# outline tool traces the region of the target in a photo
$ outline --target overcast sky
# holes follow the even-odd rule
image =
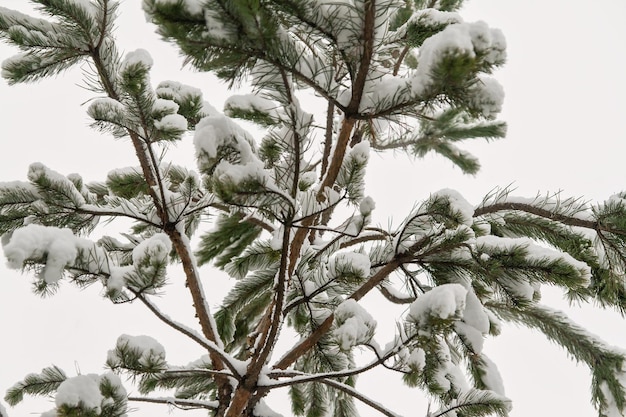
[[[479,157],[484,168],[475,176],[465,176],[438,156],[415,161],[397,154],[374,155],[368,172],[367,193],[377,201],[375,219],[385,226],[389,215],[397,221],[409,212],[414,202],[441,188],[455,188],[474,204],[495,187],[511,184],[518,188],[514,195],[533,196],[539,193],[562,191],[564,196],[580,196],[598,202],[626,188],[624,160],[626,152],[626,93],[624,45],[626,38],[626,2],[619,0],[580,1],[473,0],[461,12],[466,21],[482,20],[503,30],[508,42],[508,64],[495,75],[506,90],[505,106],[501,118],[510,125],[507,140],[465,147]],[[165,346],[171,363],[185,364],[203,353],[168,330],[137,305],[113,306],[99,297],[98,287],[80,291],[65,285],[56,296],[42,300],[30,293],[30,277],[2,267],[0,277],[0,393],[24,376],[54,362],[69,373],[101,373],[107,350],[113,347],[119,333],[155,335]],[[87,181],[103,179],[110,169],[136,164],[129,142],[117,141],[89,130],[85,104],[93,95],[81,88],[79,69],[34,85],[9,86],[0,80],[0,139],[2,143],[1,181],[24,180],[29,163],[39,161],[64,174],[79,172]],[[486,344],[485,351],[495,361],[503,375],[507,394],[514,402],[512,417],[560,415],[571,416],[595,415],[590,403],[590,372],[571,363],[561,349],[526,330],[506,326],[502,336]],[[176,50],[157,42],[151,26],[146,25],[137,0],[124,0],[117,34],[126,51],[141,47],[149,50],[154,58],[153,82],[171,79],[199,87],[214,106],[220,109],[227,95],[224,86],[204,74],[183,71]],[[608,342],[626,348],[626,323],[616,314],[588,308],[570,308],[560,300],[560,291],[545,289],[544,303],[568,311],[571,317]],[[385,392],[380,400],[405,417],[425,416],[426,404],[420,391],[403,391],[390,384],[394,376],[384,374],[365,382],[368,393]],[[194,324],[188,294],[173,284],[161,304],[183,321]],[[9,415],[18,417],[40,413],[53,407],[50,403],[25,401],[25,405],[9,410]],[[207,268],[205,286],[215,295],[223,293],[222,276]],[[29,7],[24,0],[0,0],[2,6],[27,11]],[[188,139],[176,160],[192,161]],[[2,44],[0,60],[15,52]],[[289,415],[286,404],[277,408]],[[367,409],[362,416],[376,415]],[[152,415],[138,412],[135,416]]]

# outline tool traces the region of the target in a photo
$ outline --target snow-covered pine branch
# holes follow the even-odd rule
[[[205,349],[206,355],[182,367],[168,364],[162,343],[148,336],[121,335],[106,360],[113,373],[68,376],[56,366],[26,377],[11,388],[4,399],[13,406],[26,395],[54,395],[56,408],[43,415],[124,416],[131,401],[211,410],[217,417],[270,417],[273,389],[288,386],[295,415],[357,417],[356,400],[383,415],[396,417],[390,406],[359,391],[356,377],[380,366],[437,402],[437,410],[427,415],[506,416],[510,407],[498,369],[484,351],[484,339],[498,334],[503,322],[519,323],[537,329],[592,369],[592,395],[601,415],[625,415],[624,353],[603,343],[559,312],[538,304],[542,284],[561,287],[573,299],[626,311],[623,277],[626,266],[626,199],[623,192],[596,206],[555,194],[531,199],[512,198],[507,190],[493,193],[476,207],[454,190],[439,190],[410,210],[397,209],[404,221],[388,230],[370,225],[377,220],[374,199],[366,194],[365,176],[372,153],[398,149],[419,157],[435,151],[469,173],[478,171],[479,161],[459,146],[465,139],[498,139],[506,134],[506,123],[497,120],[503,101],[503,89],[490,74],[506,60],[506,43],[501,32],[482,22],[466,22],[457,11],[463,1],[328,0],[178,0],[144,0],[143,10],[165,40],[177,44],[186,62],[201,71],[211,71],[230,85],[250,85],[251,93],[228,98],[223,115],[203,98],[202,90],[168,79],[152,86],[153,59],[145,49],[120,54],[114,31],[118,3],[113,0],[34,0],[46,17],[41,19],[0,7],[0,38],[20,49],[21,53],[4,61],[2,75],[11,83],[30,82],[58,74],[80,62],[86,62],[85,84],[96,93],[87,110],[92,127],[117,139],[126,137],[137,159],[137,167],[112,167],[104,181],[85,183],[80,175],[62,175],[40,163],[31,164],[27,181],[0,183],[0,226],[5,254],[12,268],[35,268],[35,281],[42,294],[66,278],[80,286],[102,282],[104,295],[115,303],[140,302],[164,324]],[[197,329],[174,320],[153,301],[156,294],[166,296],[176,268],[181,269],[195,315]],[[192,134],[198,172],[166,160],[169,149]],[[205,263],[223,270],[235,280],[223,301],[205,283]],[[363,299],[377,290],[390,302],[409,307],[390,320],[382,309],[365,309]],[[131,230],[117,239],[101,223],[132,219]],[[142,397],[129,396],[118,375],[134,377]],[[397,329],[393,339],[380,348],[379,328],[390,324]],[[234,119],[242,119],[262,127],[257,135]],[[107,233],[96,242],[80,236],[102,230]],[[356,364],[365,355],[371,356],[365,366]]]

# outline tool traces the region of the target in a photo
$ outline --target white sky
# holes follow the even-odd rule
[[[624,189],[624,157],[626,149],[625,85],[626,63],[623,43],[626,38],[626,3],[620,0],[601,0],[593,2],[554,0],[473,0],[461,12],[466,21],[485,20],[490,26],[501,28],[507,38],[509,62],[496,76],[507,92],[502,119],[509,123],[508,139],[494,143],[468,146],[484,165],[479,175],[466,177],[441,158],[430,157],[410,163],[406,157],[390,154],[372,157],[366,191],[377,201],[375,219],[385,226],[389,215],[397,221],[412,208],[414,202],[441,188],[455,188],[474,204],[493,188],[514,183],[520,196],[563,190],[564,196],[581,196],[596,202]],[[66,284],[55,297],[41,300],[30,293],[30,277],[1,267],[0,288],[0,389],[2,393],[26,374],[55,363],[71,374],[101,372],[106,355],[120,333],[154,335],[165,345],[171,364],[185,364],[203,353],[164,327],[138,305],[113,306],[99,297],[97,287],[79,292]],[[84,103],[93,96],[78,86],[81,72],[76,70],[57,78],[32,85],[9,86],[0,81],[0,137],[3,157],[0,166],[0,181],[24,180],[29,163],[39,161],[64,174],[79,172],[87,181],[102,179],[111,168],[136,165],[130,143],[101,136],[89,129]],[[526,330],[506,326],[502,336],[486,344],[485,352],[497,363],[504,378],[507,395],[515,401],[512,417],[553,415],[584,416],[596,414],[590,405],[589,372],[567,360],[565,352]],[[203,89],[206,99],[220,109],[228,93],[212,77],[180,70],[180,60],[173,49],[156,42],[150,26],[145,23],[137,0],[124,0],[118,32],[120,43],[129,51],[141,47],[150,50],[155,62],[152,78],[154,83],[171,78]],[[560,292],[544,290],[546,304],[568,311],[572,318],[610,343],[626,348],[626,324],[617,314],[586,308],[570,308],[559,300]],[[408,417],[426,415],[426,403],[420,390],[404,391],[393,383],[394,375],[378,374],[369,381],[362,377],[368,392],[395,411]],[[188,295],[174,284],[161,304],[183,322],[194,323]],[[24,406],[8,409],[10,416],[36,415],[53,407],[50,402],[25,401]],[[218,303],[223,279],[217,272],[205,269],[205,287],[216,294],[212,304]],[[29,8],[24,0],[0,0],[0,5],[25,11]],[[9,57],[14,50],[1,45],[0,60]],[[179,158],[191,161],[189,140]],[[289,416],[288,405],[274,406]],[[363,417],[377,415],[363,408]],[[131,415],[146,416],[151,413],[138,412]],[[173,272],[172,282],[182,274]]]

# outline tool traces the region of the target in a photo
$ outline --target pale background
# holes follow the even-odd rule
[[[411,208],[414,202],[441,188],[455,188],[474,204],[493,188],[514,183],[517,195],[529,196],[562,190],[564,196],[582,196],[591,201],[600,201],[625,188],[626,123],[624,99],[626,95],[624,44],[626,37],[626,3],[620,0],[582,1],[471,0],[461,12],[466,21],[482,20],[503,30],[508,42],[508,64],[495,75],[507,91],[502,119],[509,123],[508,138],[497,143],[467,147],[482,160],[483,168],[477,176],[465,176],[438,156],[414,161],[400,155],[372,156],[366,191],[377,201],[376,220],[385,226],[390,215],[398,222]],[[170,363],[185,364],[203,353],[188,341],[168,330],[139,305],[114,306],[99,297],[99,287],[79,291],[65,284],[55,297],[42,300],[30,293],[30,276],[0,267],[0,393],[24,376],[54,363],[70,374],[101,372],[105,357],[120,333],[154,335],[165,345]],[[0,80],[0,181],[24,180],[29,163],[39,161],[64,174],[79,172],[87,181],[103,179],[110,169],[136,164],[128,141],[114,141],[89,129],[84,103],[94,96],[80,87],[80,70],[73,70],[57,79],[11,87]],[[589,370],[568,360],[564,351],[525,329],[506,327],[501,337],[487,342],[485,350],[498,365],[504,379],[507,395],[515,401],[512,417],[563,415],[577,417],[596,415],[590,405]],[[169,78],[202,88],[206,99],[219,109],[227,95],[224,86],[211,77],[180,69],[180,61],[174,49],[157,42],[152,27],[144,23],[139,0],[124,0],[117,35],[126,51],[141,47],[150,50],[155,62],[152,78],[155,84]],[[363,390],[403,416],[425,416],[428,403],[419,390],[402,390],[394,375],[384,373],[361,379]],[[617,314],[588,308],[571,308],[559,300],[560,291],[545,289],[545,303],[567,311],[572,318],[612,344],[626,348],[626,324]],[[194,324],[188,295],[174,284],[159,305],[180,320]],[[215,271],[205,269],[205,284],[214,306],[223,292],[224,278]],[[36,415],[53,407],[46,399],[7,409],[12,417]],[[130,414],[136,416],[184,414],[180,411],[145,407],[146,411]],[[31,8],[24,0],[0,0],[0,6],[26,11]],[[192,162],[188,137],[177,160]],[[269,404],[289,416],[289,407],[283,399]],[[15,51],[1,45],[0,60],[9,57]],[[393,331],[393,322],[379,322],[379,328]],[[171,282],[181,282],[181,273],[173,271]],[[375,416],[372,410],[361,408],[363,416]]]

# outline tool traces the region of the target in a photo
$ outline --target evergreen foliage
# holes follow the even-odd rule
[[[33,0],[46,18],[31,17],[0,6],[0,38],[20,49],[21,53],[4,61],[1,74],[10,84],[34,82],[86,61],[86,81],[97,95],[86,110],[96,130],[129,140],[138,159],[137,167],[115,167],[102,182],[86,184],[78,175],[65,176],[41,164],[32,164],[26,182],[0,183],[0,230],[5,254],[11,267],[34,269],[36,293],[51,294],[63,278],[79,286],[100,283],[111,302],[141,302],[164,323],[204,348],[208,354],[186,366],[170,366],[161,345],[151,337],[122,335],[107,357],[108,374],[68,376],[56,366],[28,376],[8,390],[4,400],[14,406],[27,395],[54,395],[56,416],[124,416],[130,402],[152,402],[207,410],[217,417],[268,416],[266,397],[274,388],[289,387],[293,415],[355,417],[357,401],[386,416],[396,416],[389,405],[358,392],[357,376],[375,367],[385,367],[438,404],[428,417],[507,415],[510,408],[495,366],[483,351],[484,338],[497,335],[502,321],[534,328],[591,369],[593,401],[601,417],[626,415],[625,354],[596,338],[562,314],[539,303],[541,285],[562,287],[570,299],[626,312],[626,193],[594,205],[557,194],[525,199],[511,197],[508,189],[495,191],[475,207],[453,190],[440,190],[413,208],[397,228],[372,228],[375,200],[365,195],[365,175],[370,153],[397,149],[419,157],[435,151],[469,174],[479,170],[478,160],[458,146],[470,139],[496,140],[505,136],[506,124],[498,120],[503,90],[489,75],[506,61],[504,36],[484,23],[466,23],[457,12],[463,1],[375,0],[334,1],[288,0],[144,0],[143,8],[165,41],[176,43],[188,65],[215,74],[231,85],[250,84],[253,94],[230,97],[222,115],[205,102],[199,89],[174,81],[150,82],[152,59],[145,49],[121,55],[114,36],[116,0]],[[154,296],[163,293],[172,267],[183,270],[199,327],[191,330],[159,310]],[[359,301],[377,290],[391,303],[406,305],[393,341],[382,348],[376,342],[377,312],[364,310]],[[215,313],[209,310],[212,294],[202,289],[200,265],[210,264],[227,272],[235,282]],[[165,154],[185,135],[193,135],[199,173],[166,161]],[[95,242],[87,239],[96,226],[117,219],[131,220],[134,226],[119,239],[108,235]],[[299,341],[284,352],[273,352],[288,331],[297,333]],[[143,397],[128,396],[117,375],[130,376]],[[265,130],[259,141],[233,119],[249,120]],[[325,109],[326,121],[303,109],[306,96]],[[358,367],[356,354],[371,361]]]

